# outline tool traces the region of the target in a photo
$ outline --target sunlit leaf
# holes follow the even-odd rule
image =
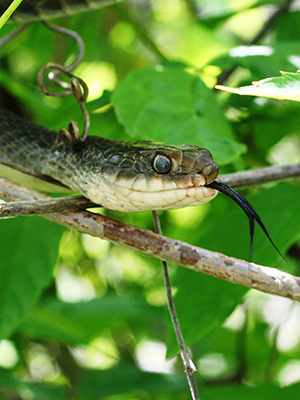
[[[265,97],[275,99],[287,100],[300,101],[300,74],[298,71],[297,73],[285,72],[281,71],[281,77],[266,78],[257,82],[253,82],[252,86],[246,86],[238,88],[232,88],[220,85],[216,85],[216,88],[225,91],[236,94],[243,95],[247,95],[261,97]]]

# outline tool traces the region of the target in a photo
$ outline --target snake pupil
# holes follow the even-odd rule
[[[165,174],[169,172],[170,172],[172,165],[170,158],[165,155],[161,154],[159,154],[155,156],[153,163],[153,167],[155,171],[161,174]]]

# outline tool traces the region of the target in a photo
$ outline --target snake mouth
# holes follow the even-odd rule
[[[87,187],[85,196],[106,208],[113,210],[125,212],[133,212],[155,210],[177,209],[192,206],[198,206],[206,203],[212,200],[219,192],[213,188],[206,187],[204,178],[200,176],[198,184],[193,184],[191,177],[185,183],[181,181],[166,182],[166,185],[162,185],[161,179],[153,179],[150,185],[145,183],[143,178],[142,183],[128,184],[130,182],[118,182],[118,185],[112,185],[108,182],[102,180],[103,184],[100,189],[97,185]]]

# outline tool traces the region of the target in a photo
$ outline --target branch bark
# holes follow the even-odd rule
[[[84,197],[80,196],[75,196],[71,197],[55,198],[43,199],[39,199],[28,201],[20,201],[5,203],[0,203],[0,218],[17,217],[15,216],[35,215],[48,214],[60,212],[65,212],[86,210],[87,208],[98,207],[100,206],[93,203]]]
[[[300,176],[300,164],[292,164],[288,165],[276,166],[267,167],[259,169],[244,171],[231,174],[224,175],[220,175],[217,180],[226,184],[233,187],[247,186],[256,184],[260,184],[272,181],[290,178]]]
[[[154,233],[150,231],[124,224],[101,215],[85,211],[77,212],[46,214],[44,218],[67,227],[128,247],[155,258],[175,264],[237,284],[296,300],[300,302],[300,278],[291,275],[273,268],[266,267],[229,257],[219,253],[206,250],[181,241],[171,239]],[[27,201],[49,199],[47,195],[32,190],[3,178],[0,178],[0,197],[6,201]]]

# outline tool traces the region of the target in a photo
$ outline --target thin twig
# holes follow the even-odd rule
[[[24,30],[30,25],[30,23],[26,23],[22,25],[21,25],[17,28],[8,34],[0,40],[0,48],[4,46],[5,44],[9,42],[16,36]]]
[[[249,43],[249,45],[253,45],[257,43],[270,31],[277,21],[281,15],[287,12],[288,11],[291,4],[294,0],[284,0],[280,5],[278,8],[274,13],[266,22],[263,26],[262,28],[257,34]]]
[[[116,4],[115,8],[121,18],[130,24],[135,30],[142,43],[157,57],[160,62],[164,62],[168,61],[167,59],[157,46],[151,35],[146,28],[141,22],[141,20],[135,17],[128,11],[128,7],[125,7],[121,4]]]
[[[300,301],[300,278],[273,268],[266,267],[240,260],[194,246],[187,243],[165,237],[148,230],[145,230],[122,223],[100,215],[85,211],[62,214],[58,213],[45,215],[44,218],[55,223],[107,240],[132,249],[160,260],[179,265],[224,280],[268,293],[274,294],[295,300]],[[31,200],[36,199],[45,199],[50,197],[20,185],[0,177],[0,198],[7,201]]]
[[[78,50],[78,52],[75,59],[72,64],[64,68],[68,71],[72,71],[82,62],[84,55],[85,50],[85,46],[83,41],[80,35],[76,32],[72,30],[59,26],[52,24],[47,21],[43,21],[43,23],[47,28],[63,35],[71,37],[76,42]]]
[[[161,261],[163,269],[164,278],[167,297],[168,306],[173,326],[177,340],[178,344],[179,344],[181,357],[183,361],[188,382],[193,400],[200,400],[196,383],[194,377],[194,373],[197,371],[195,366],[189,355],[180,326],[177,315],[174,302],[173,301],[171,284],[166,261]],[[153,211],[154,222],[155,224],[155,229],[158,234],[162,235],[161,227],[157,211]]]
[[[291,165],[274,166],[253,170],[244,171],[231,174],[224,175],[220,175],[217,180],[228,185],[233,187],[246,186],[257,184],[260,184],[272,181],[290,178],[300,176],[300,164],[289,164]]]
[[[288,11],[290,6],[293,1],[294,0],[284,0],[278,8],[265,23],[261,29],[253,39],[248,43],[245,44],[248,45],[253,45],[257,43],[269,32],[276,22],[280,16]],[[238,67],[234,67],[232,68],[224,71],[218,76],[217,81],[217,85],[223,85],[236,69]]]

